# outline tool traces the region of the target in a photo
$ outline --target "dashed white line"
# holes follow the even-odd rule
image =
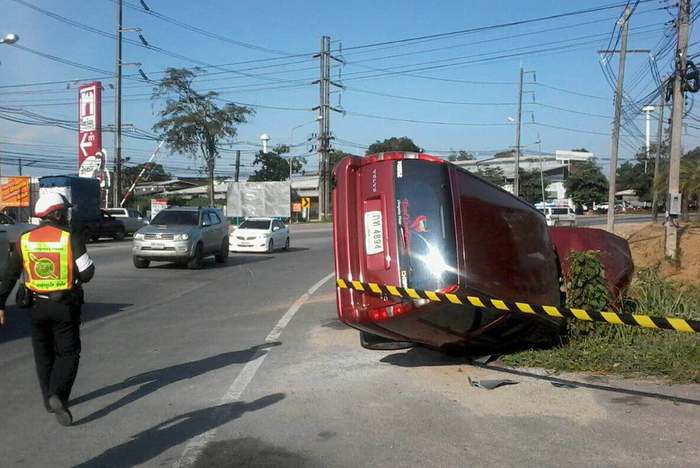
[[[238,401],[262,364],[269,351],[265,350],[258,350],[251,360],[247,362],[220,400],[220,405]],[[284,329],[289,323],[297,312],[321,286],[333,277],[335,273],[330,273],[316,283],[293,303],[265,338],[266,343],[276,342]],[[188,442],[180,458],[174,466],[180,467],[188,467],[195,463],[202,451],[216,433],[216,427],[199,435]]]

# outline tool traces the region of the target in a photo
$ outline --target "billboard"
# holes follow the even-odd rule
[[[19,176],[17,177],[3,177],[0,183],[0,206],[4,208],[7,207],[29,207],[31,198],[30,187],[30,178]]]
[[[79,90],[78,121],[79,125],[78,142],[78,172],[81,177],[100,178],[104,162],[102,152],[101,105],[101,83],[97,81],[89,84],[80,86]]]
[[[289,182],[230,182],[227,189],[227,207],[226,214],[230,217],[253,217],[257,216],[289,218],[291,216],[290,207],[291,199]]]

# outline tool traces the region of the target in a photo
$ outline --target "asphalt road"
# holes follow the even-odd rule
[[[137,271],[131,264],[128,242],[91,244],[89,250],[97,265],[96,278],[88,285],[83,330],[83,355],[71,407],[77,424],[65,429],[44,411],[35,379],[26,315],[12,306],[8,311],[9,324],[0,330],[0,466],[54,467],[151,466],[514,466],[558,466],[565,464],[593,466],[697,466],[700,455],[700,387],[565,375],[577,388],[554,387],[542,374],[512,374],[468,365],[463,358],[452,358],[427,350],[380,352],[361,349],[357,333],[335,320],[331,243],[329,228],[316,225],[294,230],[291,252],[232,256],[224,267],[210,262],[199,272],[166,265]],[[490,391],[470,386],[468,379],[511,379],[519,383]]]

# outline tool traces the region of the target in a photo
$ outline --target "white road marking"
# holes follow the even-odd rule
[[[269,350],[258,350],[252,359],[248,361],[221,399],[219,405],[235,402],[239,400],[267,356]],[[335,273],[330,273],[316,283],[293,303],[265,338],[266,343],[276,342],[284,329],[304,303],[325,283],[333,277]],[[216,427],[192,439],[187,443],[179,460],[175,463],[175,467],[187,467],[193,465],[205,447],[216,434]]]

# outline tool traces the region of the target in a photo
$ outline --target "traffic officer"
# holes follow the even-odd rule
[[[67,426],[72,425],[72,414],[67,408],[68,399],[77,374],[81,348],[79,328],[83,295],[82,284],[90,281],[94,274],[94,264],[87,252],[82,236],[71,232],[68,219],[69,202],[60,194],[51,193],[41,195],[35,206],[35,216],[43,219],[38,227],[22,234],[19,244],[11,254],[0,287],[0,325],[4,320],[5,302],[21,274],[31,300],[31,333],[37,374],[46,409],[54,413],[60,425]]]

